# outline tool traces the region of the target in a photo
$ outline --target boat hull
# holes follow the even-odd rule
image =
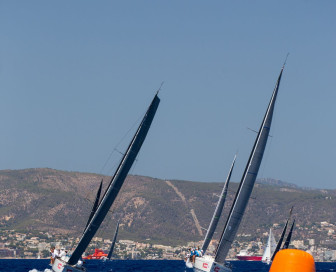
[[[67,264],[66,261],[62,260],[63,259],[56,258],[54,263],[52,266],[52,271],[55,272],[86,272],[86,269],[83,267],[72,266]]]
[[[238,260],[243,261],[260,261],[262,260],[262,256],[236,256]]]
[[[216,263],[212,257],[208,256],[205,256],[201,257],[196,257],[194,265],[194,268],[193,268],[195,272],[232,272],[232,271],[229,267]]]

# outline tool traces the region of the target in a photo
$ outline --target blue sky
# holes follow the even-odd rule
[[[239,182],[256,135],[246,128],[258,129],[286,54],[290,53],[283,76],[275,111],[271,133],[258,178],[274,178],[304,186],[336,189],[336,182],[333,170],[336,159],[335,90],[334,83],[336,76],[336,1],[64,1],[23,1],[0,1],[0,151],[0,169],[16,169],[46,167],[63,170],[110,174],[121,155],[115,149],[122,152],[161,82],[165,82],[160,93],[161,103],[149,134],[131,173],[160,178],[202,181],[224,181],[234,155],[238,150],[238,157],[232,179]],[[111,153],[111,160],[104,166]]]

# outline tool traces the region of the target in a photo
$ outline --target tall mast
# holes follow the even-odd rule
[[[219,221],[225,202],[226,196],[227,194],[228,186],[231,176],[234,165],[235,164],[236,156],[235,156],[233,161],[228,175],[223,188],[214,213],[208,229],[202,246],[203,253],[204,255],[212,238]]]
[[[116,198],[133,163],[145,139],[158,107],[160,100],[157,93],[151,103],[129,146],[118,167],[97,209],[97,210],[86,229],[77,246],[70,258],[68,264],[72,265],[76,264],[85,250],[100,226],[109,210]]]
[[[252,150],[242,178],[228,217],[216,252],[215,261],[219,263],[224,264],[226,257],[237,232],[245,210],[257,176],[268,138],[271,125],[274,107],[284,67],[283,65],[265,115],[259,130]]]

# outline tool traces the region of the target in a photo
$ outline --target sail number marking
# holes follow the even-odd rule
[[[208,268],[208,263],[203,263],[203,268]]]

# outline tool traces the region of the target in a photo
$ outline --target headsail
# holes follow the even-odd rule
[[[275,103],[279,88],[284,67],[283,65],[279,76],[268,107],[261,125],[252,150],[241,181],[232,206],[227,220],[216,252],[215,261],[223,265],[226,257],[237,232],[254,185],[256,179],[263,155],[268,138],[271,125],[274,108]]]
[[[288,249],[291,239],[294,226],[295,226],[295,219],[294,219],[290,230],[288,235],[284,244],[283,249]]]
[[[96,196],[94,204],[93,204],[91,212],[88,220],[84,230],[85,231],[88,225],[97,209],[98,206],[101,193],[103,180],[102,179],[98,190]]]
[[[271,227],[270,230],[269,235],[266,247],[264,253],[262,257],[262,261],[265,262],[269,264],[271,260],[272,255],[273,257],[273,252],[275,251],[277,244],[274,237]]]
[[[114,248],[116,241],[118,233],[119,225],[119,221],[118,221],[116,229],[113,240],[111,245],[110,250],[108,254],[107,259],[109,260],[111,259]]]
[[[282,232],[281,236],[279,240],[276,248],[272,256],[271,260],[272,262],[276,254],[280,249],[286,232],[288,224],[289,221],[292,213],[293,207],[291,207],[288,219],[287,220],[284,228]]]
[[[134,161],[145,139],[158,107],[160,100],[156,94],[149,107],[129,146],[120,163],[98,207],[96,212],[90,222],[68,262],[68,264],[72,265],[76,264],[79,259],[85,250],[100,226],[114,201],[115,200]]]
[[[231,176],[234,165],[235,164],[236,156],[235,156],[233,161],[228,175],[223,188],[222,191],[221,195],[219,199],[214,213],[208,229],[202,246],[203,253],[204,255],[212,238],[218,223],[224,206],[228,188],[228,186]]]

